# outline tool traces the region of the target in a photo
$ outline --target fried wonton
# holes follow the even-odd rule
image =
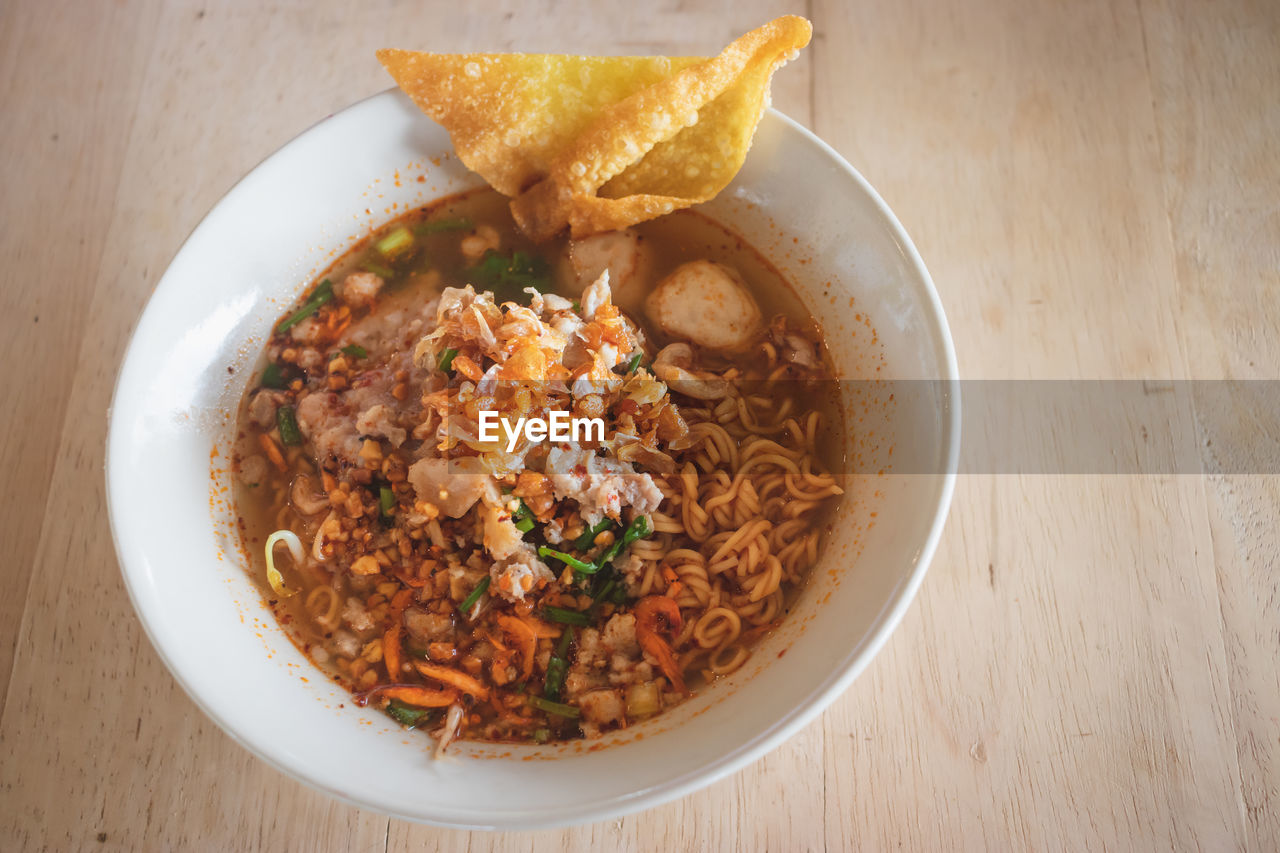
[[[595,57],[519,54],[433,54],[381,49],[377,56],[399,85],[426,114],[446,128],[461,161],[512,200],[512,213],[523,230],[538,241],[569,228],[574,237],[623,228],[712,198],[731,181],[741,167],[767,100],[772,73],[809,42],[812,27],[804,18],[786,15],[740,37],[715,57]]]

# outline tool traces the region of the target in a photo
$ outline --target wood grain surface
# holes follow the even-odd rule
[[[104,503],[103,452],[110,392],[130,331],[158,278],[187,234],[233,182],[296,133],[389,83],[372,56],[376,48],[704,54],[778,13],[805,13],[815,24],[814,44],[776,77],[772,102],[826,139],[871,181],[900,216],[936,278],[967,378],[1280,379],[1280,7],[1272,2],[913,0],[909,2],[417,2],[96,2],[13,0],[0,6],[0,353],[6,366],[0,415],[0,546],[0,849],[450,850],[721,849],[1280,849],[1280,478],[1264,476],[963,475],[943,542],[918,600],[887,647],[846,695],[799,735],[743,772],[677,802],[620,820],[555,831],[503,834],[438,831],[340,805],[262,765],[202,716],[173,681],[142,633],[119,578]],[[1231,419],[1196,410],[1206,454]]]

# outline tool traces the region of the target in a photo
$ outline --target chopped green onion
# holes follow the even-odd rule
[[[393,699],[384,710],[390,717],[407,728],[415,728],[432,714],[432,710],[411,707]]]
[[[418,236],[424,236],[429,234],[452,231],[469,230],[474,227],[473,222],[467,218],[452,218],[419,223],[413,229]]]
[[[519,500],[519,504],[513,515],[514,526],[523,533],[528,533],[535,527],[535,520],[532,512],[523,500]]]
[[[599,565],[581,560],[563,552],[552,549],[546,546],[540,546],[537,553],[541,557],[555,559],[579,572],[586,574],[595,574],[599,569]]]
[[[624,548],[638,539],[649,536],[652,532],[647,516],[640,516],[632,521],[621,537],[601,553],[596,562],[601,568],[593,580],[591,595],[593,602],[593,607],[603,601],[609,601],[616,604],[622,604],[626,598],[626,588],[619,580],[612,562]]]
[[[548,742],[550,738],[550,730],[546,728],[538,728],[533,731],[532,738],[535,743],[544,744]]]
[[[470,594],[464,600],[459,607],[460,611],[465,615],[480,598],[490,585],[491,580],[490,576],[484,576]]]
[[[454,359],[458,353],[458,349],[450,347],[441,352],[438,362],[439,369],[443,372],[449,372]]]
[[[567,628],[563,631],[554,654],[549,658],[543,694],[548,699],[554,701],[559,699],[561,690],[568,668],[568,654],[573,635],[573,628]]]
[[[391,488],[384,486],[380,488],[379,497],[380,514],[384,520],[390,520],[394,517],[395,495]]]
[[[637,352],[627,363],[624,373],[629,374],[634,373],[639,366],[643,357],[643,352]]]
[[[614,526],[614,522],[608,518],[604,518],[595,525],[590,527],[574,541],[574,546],[577,550],[585,552],[591,548],[594,543],[595,538],[602,532],[610,529]]]
[[[264,369],[262,373],[260,382],[261,386],[274,389],[283,389],[287,387],[288,381],[283,370],[279,364],[275,362],[271,362]]]
[[[477,264],[463,272],[469,282],[490,290],[514,297],[523,292],[528,286],[545,293],[550,287],[550,265],[544,258],[517,250],[509,257],[491,248]]]
[[[415,238],[408,228],[402,225],[396,227],[375,242],[375,247],[379,253],[385,257],[391,257],[399,254],[412,247]]]
[[[617,579],[610,570],[610,576],[603,584],[599,584],[595,591],[592,593],[593,605],[601,601],[607,601],[611,600],[610,596],[614,591],[617,584]],[[612,565],[608,568],[612,571]]]
[[[530,704],[539,709],[549,713],[570,718],[576,718],[580,716],[580,709],[576,707],[558,702],[552,701],[542,697],[532,696],[529,700]]]
[[[388,281],[396,277],[396,272],[390,268],[370,260],[366,260],[359,265],[364,270],[375,274]]]
[[[639,516],[630,523],[623,535],[619,538],[600,555],[598,562],[602,565],[612,561],[620,553],[622,549],[628,546],[638,539],[646,537],[652,533],[648,518],[644,516]]]
[[[297,423],[294,408],[289,405],[281,405],[277,410],[277,423],[282,443],[287,446],[297,446],[302,444],[303,439]]]
[[[412,647],[408,647],[406,650],[409,655],[415,658],[426,660],[429,659],[429,653],[427,649]]]
[[[299,310],[276,326],[275,334],[280,334],[311,316],[323,305],[333,299],[333,288],[330,279],[325,279],[317,286],[308,299]]]
[[[368,354],[367,350],[361,345],[352,343],[341,348],[342,353],[355,358],[365,358]]]
[[[562,686],[566,675],[568,665],[565,658],[553,657],[549,659],[547,670],[547,676],[544,689],[544,697],[554,700],[559,699]]]
[[[584,627],[589,626],[591,621],[587,614],[569,609],[551,606],[546,606],[541,609],[547,619],[554,622]]]

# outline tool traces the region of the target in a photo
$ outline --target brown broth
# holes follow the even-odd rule
[[[523,238],[513,224],[505,198],[491,190],[482,189],[446,198],[388,223],[361,241],[316,279],[308,294],[325,279],[336,283],[361,268],[390,275],[377,311],[424,304],[446,286],[463,286],[472,262],[465,259],[458,245],[466,230],[449,229],[418,235],[413,254],[388,262],[375,249],[376,242],[400,226],[414,229],[462,220],[491,226],[500,232],[503,252],[517,251],[542,260],[554,280],[564,261],[565,237],[538,246]],[[701,213],[681,211],[641,225],[635,229],[653,252],[650,287],[682,262],[707,258],[738,270],[768,318],[780,313],[820,343],[821,328],[779,271],[739,237]],[[237,478],[234,492],[245,542],[254,558],[253,575],[260,580],[264,577],[263,546],[268,534],[282,527],[293,527],[308,548],[320,519],[302,520],[288,508],[289,480],[299,472],[310,473],[315,486],[320,480],[313,459],[299,446],[284,448],[289,475],[251,486]],[[302,589],[291,598],[280,598],[266,590],[279,619],[300,647],[333,679],[354,689],[359,679],[325,660],[334,631],[320,624],[303,606],[314,588],[332,585],[327,572],[291,572],[289,583]],[[826,424],[817,451],[828,470],[840,471],[836,456],[845,428],[831,382],[812,404],[821,412]],[[249,423],[249,400],[260,384],[256,375],[241,403],[238,420],[242,427],[236,457],[237,470],[244,459],[257,452]],[[338,587],[339,602],[354,594],[368,594],[375,583],[347,576]],[[665,338],[634,311],[629,316],[643,327],[651,346],[664,344]],[[803,584],[797,584],[787,590],[787,609]],[[528,297],[515,291],[498,296],[527,302]],[[826,525],[830,510],[825,511],[820,524]]]

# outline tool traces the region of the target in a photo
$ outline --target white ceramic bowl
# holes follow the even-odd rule
[[[455,757],[433,763],[423,734],[402,731],[376,710],[355,708],[345,692],[329,684],[284,636],[249,577],[231,520],[226,464],[236,402],[249,381],[272,323],[310,280],[370,228],[411,207],[479,183],[452,155],[447,135],[395,90],[365,100],[313,127],[256,168],[217,204],[177,254],[141,317],[121,369],[111,414],[107,474],[111,521],[124,578],[141,621],[161,657],[194,701],[234,739],[281,771],[348,802],[408,819],[455,827],[529,828],[597,820],[655,805],[704,786],[754,760],[805,725],[849,685],[887,639],[912,599],[938,541],[951,496],[958,449],[959,416],[954,351],[936,291],[908,236],[875,191],[827,145],[777,112],[766,113],[743,171],[706,210],[776,261],[826,328],[833,360],[845,377],[940,379],[888,404],[885,388],[851,383],[846,402],[856,417],[854,453],[862,454],[861,471],[887,467],[885,475],[855,477],[819,566],[781,630],[763,642],[743,669],[658,718],[592,743],[553,747],[464,745]]]

